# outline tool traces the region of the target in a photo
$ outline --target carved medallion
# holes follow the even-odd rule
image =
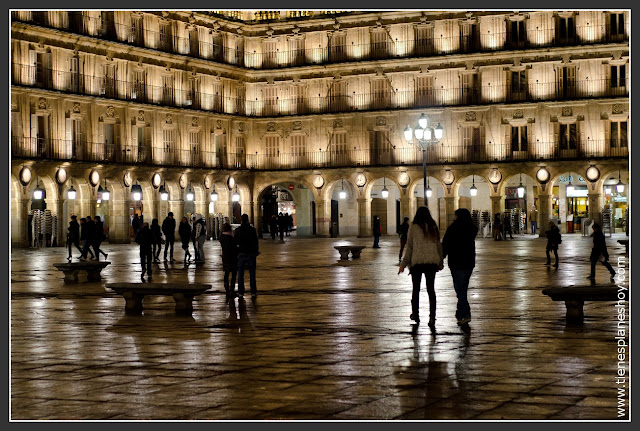
[[[614,104],[612,109],[612,113],[615,114],[621,114],[623,111],[622,105],[620,104]]]
[[[144,112],[143,110],[139,110],[137,118],[137,120],[143,122],[145,121],[145,117]]]
[[[167,114],[165,120],[166,124],[172,124],[172,116],[171,114]]]
[[[465,121],[476,121],[476,113],[472,111],[468,111],[470,112],[466,112],[465,117]]]
[[[301,130],[302,128],[302,122],[300,121],[294,121],[293,124],[293,130]]]
[[[517,109],[514,111],[513,118],[516,119],[523,118],[523,110],[519,109]]]
[[[115,116],[115,108],[112,106],[108,106],[106,109],[106,116],[112,118]]]
[[[41,109],[46,109],[47,107],[46,99],[44,98],[40,98],[38,102],[38,108]]]
[[[386,117],[385,117],[380,116],[376,117],[376,125],[379,126],[386,126]]]
[[[573,112],[571,107],[563,107],[562,110],[562,116],[572,116]]]
[[[222,129],[222,121],[220,120],[216,120],[216,129]]]
[[[341,128],[343,127],[343,123],[342,119],[336,119],[334,120],[333,121],[333,128]]]
[[[191,125],[194,127],[198,127],[198,117],[193,117],[192,120]]]
[[[267,125],[267,131],[270,132],[274,132],[276,129],[275,123],[273,122],[268,122]]]
[[[244,132],[244,124],[243,122],[239,122],[238,125],[238,131],[240,132]]]
[[[80,104],[76,102],[75,102],[73,106],[73,113],[80,113]]]

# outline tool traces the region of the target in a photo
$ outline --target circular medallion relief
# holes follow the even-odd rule
[[[227,183],[230,190],[233,189],[236,183],[234,178],[231,176],[230,176]]]
[[[60,168],[56,173],[56,180],[59,184],[63,184],[66,181],[67,177],[67,173],[65,169],[64,168]]]
[[[123,176],[123,182],[125,186],[126,187],[130,187],[132,183],[132,176],[130,172],[125,172]]]
[[[204,178],[204,185],[206,189],[207,189],[211,188],[212,184],[212,179],[210,175],[206,175]]]
[[[23,167],[20,172],[19,175],[19,179],[23,186],[25,186],[29,184],[32,178],[32,172],[30,168],[28,167]]]
[[[188,183],[187,178],[185,174],[182,174],[179,178],[179,185],[182,189],[186,188],[186,187]]]
[[[92,186],[96,186],[99,183],[100,179],[100,175],[98,171],[96,170],[92,170],[89,175],[89,180]]]
[[[324,184],[324,180],[322,176],[320,175],[316,175],[313,180],[313,185],[317,188],[321,188]]]
[[[550,176],[549,172],[546,168],[542,167],[537,171],[536,176],[537,180],[541,183],[545,183],[549,180]]]
[[[600,176],[600,172],[598,168],[594,166],[590,166],[586,171],[586,177],[589,181],[594,182],[598,180]]]
[[[355,180],[357,186],[362,187],[366,184],[366,176],[362,173],[358,173]]]
[[[502,179],[502,175],[500,171],[497,169],[493,169],[489,174],[489,181],[494,184],[498,184],[501,180]]]
[[[405,187],[409,184],[410,180],[410,179],[409,175],[405,172],[401,172],[398,177],[398,182],[400,186]]]
[[[446,170],[443,174],[443,182],[447,185],[451,185],[454,181],[454,175],[450,170]]]
[[[158,173],[154,173],[151,180],[152,184],[152,185],[154,188],[158,188],[160,186],[161,182],[161,177]]]

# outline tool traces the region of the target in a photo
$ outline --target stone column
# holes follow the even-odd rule
[[[601,213],[603,205],[602,197],[601,193],[594,192],[588,194],[589,210],[589,218],[594,221],[600,224],[601,222]]]
[[[30,226],[28,222],[28,215],[30,203],[30,199],[25,196],[20,200],[19,218],[16,222],[20,233],[19,236],[19,246],[24,247],[30,247],[29,240],[29,233]]]
[[[491,202],[491,209],[492,215],[497,213],[501,213],[502,212],[504,203],[503,196],[490,196]]]
[[[184,200],[180,199],[176,199],[178,200],[173,200],[169,201],[170,209],[171,207],[170,211],[174,213],[174,217],[176,220],[176,230],[181,220],[185,215],[184,208]]]
[[[538,208],[537,206],[538,214],[538,231],[540,237],[546,237],[545,233],[548,228],[548,224],[551,219],[552,211],[552,195],[548,194],[538,194]]]
[[[368,237],[372,236],[371,206],[371,198],[357,198],[358,208],[358,237]]]
[[[109,222],[109,243],[112,244],[118,243],[127,244],[131,242],[130,234],[129,201],[121,199],[117,200],[112,199],[111,204]]]
[[[400,198],[400,223],[402,223],[405,216],[406,217],[411,217],[410,198],[405,192]]]
[[[154,218],[159,220],[159,223],[161,223],[160,212],[160,208],[159,194],[157,190],[152,186],[151,189],[151,194],[153,201],[153,207],[152,211],[153,217]]]
[[[260,217],[260,202],[256,201],[252,202],[251,203],[251,212],[249,213],[250,219],[250,221],[253,225],[258,231],[258,234],[261,238],[262,234],[262,227]]]
[[[316,237],[330,237],[329,231],[330,223],[331,222],[330,217],[327,217],[326,201],[318,199],[315,200],[316,208]]]
[[[458,196],[444,196],[445,206],[445,214],[446,226],[440,226],[441,231],[446,229],[452,223],[454,218],[455,212],[458,208],[458,204],[459,198]]]
[[[67,231],[65,223],[65,220],[63,220],[64,214],[64,208],[63,206],[64,202],[60,194],[57,199],[52,203],[55,208],[56,222],[56,227],[57,231],[56,236],[56,242],[58,247],[64,247],[66,243],[66,235]]]

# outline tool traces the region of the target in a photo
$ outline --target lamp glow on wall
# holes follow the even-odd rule
[[[68,199],[71,200],[75,200],[76,198],[77,192],[73,186],[73,184],[72,183],[68,191]]]
[[[169,195],[169,194],[166,188],[166,182],[162,185],[160,186],[159,191],[160,197],[162,201],[168,201]]]
[[[218,200],[218,195],[215,188],[215,185],[213,185],[213,188],[211,193],[210,196],[211,201],[214,202]]]
[[[142,197],[142,189],[140,185],[136,183],[137,184],[132,185],[131,190],[131,191],[134,201],[140,201]]]
[[[383,178],[383,188],[381,194],[382,194],[382,198],[387,199],[389,195],[389,191],[386,187],[386,180],[387,179]]]
[[[472,197],[477,196],[478,191],[476,186],[475,185],[475,179],[473,175],[472,178],[472,185],[470,189],[470,193]]]
[[[616,191],[619,193],[623,193],[624,191],[624,185],[621,180],[621,174],[619,170],[619,181],[616,186]]]
[[[39,187],[39,181],[37,178],[37,182],[36,187],[33,192],[33,198],[36,200],[40,200],[42,199],[44,195],[44,191],[43,189]]]
[[[186,194],[186,200],[189,201],[193,201],[195,197],[191,184],[189,184]]]
[[[427,186],[426,191],[425,193],[427,198],[430,198],[432,195],[432,189],[431,189],[429,184],[429,180],[427,177]]]
[[[522,183],[521,173],[520,176],[520,183],[517,189],[518,196],[519,198],[523,198],[524,197],[525,189]]]
[[[240,195],[237,189],[237,185],[236,184],[234,193],[232,195],[232,202],[239,202],[240,200]]]
[[[344,181],[342,178],[342,187],[339,193],[339,198],[343,200],[346,198],[347,194],[345,190],[344,189]]]

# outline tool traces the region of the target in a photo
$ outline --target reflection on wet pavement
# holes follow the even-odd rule
[[[213,284],[211,291],[195,298],[192,317],[175,315],[172,297],[146,296],[143,316],[124,316],[124,298],[105,289],[105,283],[124,281],[138,282],[141,270],[135,245],[103,245],[112,264],[102,271],[103,281],[67,284],[52,264],[65,261],[65,249],[12,250],[11,267],[11,419],[91,420],[184,419],[332,419],[617,419],[615,328],[617,315],[611,303],[584,303],[585,321],[581,326],[565,325],[565,306],[540,293],[547,286],[588,285],[590,239],[566,234],[561,247],[559,269],[545,266],[544,240],[518,236],[512,241],[477,240],[477,266],[472,276],[469,295],[473,319],[467,330],[458,327],[454,316],[456,300],[448,267],[436,275],[437,319],[434,332],[425,324],[417,326],[409,319],[411,284],[406,272],[397,276],[397,237],[383,237],[380,249],[365,248],[359,260],[340,261],[332,239],[292,238],[284,243],[262,240],[257,273],[258,297],[225,302],[219,244],[215,240],[206,243],[208,261],[199,267],[178,262],[155,265],[153,282],[184,281]],[[615,236],[607,241],[612,260],[625,255]],[[610,285],[607,272],[599,266],[595,285]],[[347,242],[370,246],[370,239],[349,238]],[[421,309],[428,307],[427,294],[422,294]]]

